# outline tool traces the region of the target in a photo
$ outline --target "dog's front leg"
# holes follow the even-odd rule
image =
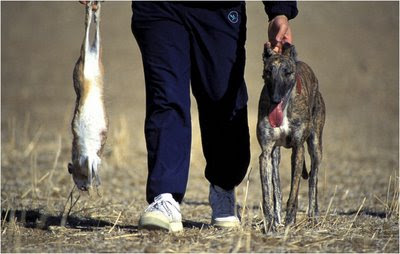
[[[291,173],[292,171],[291,182],[291,188],[287,205],[286,217],[285,220],[286,226],[289,226],[295,223],[296,219],[297,206],[298,200],[298,194],[301,176],[303,168],[304,158],[304,145],[300,145],[293,147],[291,160],[292,168]]]
[[[263,210],[265,221],[267,224],[267,231],[275,231],[274,222],[273,194],[272,171],[272,162],[271,155],[273,146],[263,147],[262,155],[261,153],[260,158],[260,173],[262,189],[263,201]]]
[[[282,224],[281,214],[282,200],[282,196],[280,182],[279,170],[280,158],[280,147],[276,146],[273,150],[272,155],[272,176],[274,204],[274,226],[278,226]]]

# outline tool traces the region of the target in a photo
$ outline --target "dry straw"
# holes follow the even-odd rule
[[[321,221],[321,226],[323,226],[329,213],[333,200],[335,197],[337,189],[337,184],[335,187],[334,193],[329,202],[328,207],[325,214],[322,223]]]
[[[23,157],[25,158],[33,151],[37,144],[41,136],[42,132],[42,127],[40,126],[38,130],[35,134],[33,138],[29,144],[27,146],[23,153]]]
[[[66,201],[64,205],[64,207],[61,216],[62,219],[61,220],[60,226],[65,227],[68,217],[69,216],[72,209],[76,204],[79,201],[80,197],[80,193],[78,196],[76,200],[74,202],[73,199],[73,193],[75,189],[75,184],[74,184]],[[70,207],[67,213],[65,213],[66,208],[68,203],[69,200],[70,202]]]
[[[364,204],[366,200],[366,197],[364,197],[364,198],[361,205],[360,206],[356,214],[349,227],[346,233],[345,232],[345,236],[349,234],[347,233],[349,233],[351,229],[359,214],[359,213],[363,207]]]
[[[108,232],[109,233],[111,233],[115,227],[118,222],[120,217],[122,213],[122,211],[120,211],[116,220],[111,228]]]

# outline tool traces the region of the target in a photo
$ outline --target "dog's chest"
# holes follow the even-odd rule
[[[283,119],[282,125],[280,127],[272,128],[271,130],[272,140],[274,140],[276,141],[276,145],[281,146],[288,146],[290,142],[289,142],[291,134],[290,123],[286,115],[285,115]]]

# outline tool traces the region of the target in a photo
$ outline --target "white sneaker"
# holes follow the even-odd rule
[[[212,220],[211,222],[214,226],[222,228],[231,228],[240,226],[240,221],[236,214],[236,210],[235,197],[234,190],[227,191],[215,185],[210,185],[209,200],[212,210]]]
[[[182,220],[179,203],[175,201],[171,193],[166,193],[158,195],[155,199],[153,203],[152,202],[141,216],[139,220],[139,228],[150,229],[162,229],[167,230],[171,232],[177,232],[183,230]]]

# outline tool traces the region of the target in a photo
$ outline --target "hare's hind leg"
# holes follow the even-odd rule
[[[96,1],[96,3],[95,3],[97,7],[95,11],[94,12],[94,23],[96,24],[94,41],[93,42],[92,46],[92,50],[94,50],[96,55],[99,56],[100,54],[100,44],[101,46],[100,37],[100,22],[101,6],[100,1]]]
[[[89,44],[90,36],[90,28],[92,20],[93,12],[91,4],[91,2],[86,5],[85,26],[85,30],[84,43],[84,48],[85,52],[89,52],[90,50],[90,42]]]

